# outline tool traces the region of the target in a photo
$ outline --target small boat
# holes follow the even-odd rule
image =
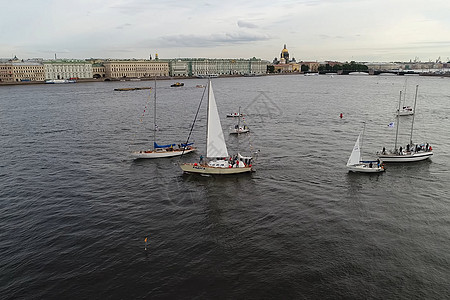
[[[152,89],[152,87],[136,87],[134,88],[115,88],[114,91],[128,91],[141,90]]]
[[[201,85],[196,85],[196,88],[203,88],[206,86],[199,84]]]
[[[239,116],[237,125],[235,125],[235,127],[231,129],[230,134],[239,134],[246,133],[250,131],[247,125],[241,125],[240,122],[241,116],[240,118]],[[240,110],[240,106],[239,109],[238,115],[241,115]]]
[[[52,80],[46,80],[45,83],[50,84],[55,84],[72,83],[76,83],[76,80],[64,79],[54,79]]]
[[[410,106],[403,106],[399,112],[400,117],[401,116],[405,116],[412,115],[414,114],[413,108]]]
[[[184,86],[184,83],[177,82],[173,84],[172,83],[171,87],[180,87]]]
[[[412,107],[410,106],[406,106],[406,95],[407,81],[405,80],[404,90],[403,95],[403,105],[401,109],[399,110],[398,111],[398,115],[401,116],[409,116],[414,114],[414,111]]]
[[[377,156],[384,162],[389,163],[395,163],[412,162],[425,160],[429,158],[433,155],[432,147],[427,143],[414,144],[412,139],[413,135],[413,130],[415,113],[413,117],[411,124],[410,142],[406,146],[405,148],[401,147],[397,148],[398,135],[400,115],[400,108],[402,96],[402,91],[400,91],[399,107],[397,111],[396,123],[396,134],[394,148],[395,149],[387,151],[384,147],[382,151],[377,152]],[[416,104],[418,89],[418,85],[416,85],[416,91],[415,96],[414,107],[413,111],[416,112]]]
[[[156,132],[158,131],[158,127],[156,123],[156,81],[155,79],[154,98],[154,113],[153,118],[154,122],[153,137],[153,150],[147,150],[135,151],[130,154],[135,158],[143,158],[148,159],[165,158],[179,156],[192,152],[196,151],[196,148],[192,147],[193,143],[184,143],[186,144],[181,143],[178,145],[174,144],[158,145],[156,142]]]
[[[230,131],[230,134],[239,134],[246,133],[250,131],[248,126],[246,125],[241,126],[237,125]]]
[[[132,156],[136,158],[144,158],[149,159],[162,158],[166,158],[184,155],[197,150],[193,146],[192,148],[193,143],[183,144],[175,145],[177,144],[159,145],[154,142],[154,146],[153,150],[149,150],[139,151],[132,152]]]
[[[217,78],[220,76],[217,74],[199,74],[195,76],[198,78]]]
[[[360,139],[362,140],[364,133],[365,125],[362,133],[359,134],[347,163],[347,167],[349,172],[372,173],[376,173],[385,171],[384,167],[379,159],[375,161],[369,160],[368,161],[362,160],[361,151],[362,153],[362,148],[360,145]]]
[[[244,117],[245,115],[241,113],[230,113],[229,115],[228,113],[226,117]]]
[[[370,75],[366,72],[351,72],[347,75],[351,75],[355,76],[356,74],[356,76],[361,75],[365,76],[363,75]]]
[[[233,157],[229,157],[227,149],[216,103],[211,83],[211,79],[209,79],[208,90],[207,126],[206,143],[206,156],[209,161],[203,161],[203,156],[200,157],[200,161],[197,163],[185,163],[180,165],[181,169],[186,173],[192,173],[204,175],[229,175],[249,172],[253,171],[252,166],[252,157],[245,157],[239,154],[239,153]]]

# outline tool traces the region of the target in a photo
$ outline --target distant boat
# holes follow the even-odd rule
[[[115,91],[128,91],[139,90],[152,89],[152,87],[137,87],[133,88],[117,88],[113,90]]]
[[[402,91],[400,91],[399,108],[397,111],[396,123],[396,133],[394,149],[387,152],[384,147],[382,151],[377,152],[377,156],[384,162],[388,163],[392,162],[395,163],[412,162],[425,160],[429,158],[433,155],[432,148],[428,143],[414,144],[412,139],[413,133],[414,120],[415,114],[413,116],[411,127],[410,142],[406,146],[404,150],[402,147],[397,148],[398,133],[399,127],[400,114],[399,114],[402,96]],[[418,86],[417,84],[416,89],[414,105],[414,112],[416,109],[416,103],[418,90]]]
[[[402,108],[398,111],[399,116],[409,116],[414,114],[414,111],[412,107],[410,106],[406,106],[406,97],[407,81],[405,80],[404,90],[403,95],[403,104]]]
[[[399,114],[400,116],[404,116],[413,115],[414,113],[413,108],[410,106],[404,106],[400,109]]]
[[[192,148],[193,143],[185,144],[179,144],[178,146],[175,144],[158,145],[156,142],[156,134],[158,126],[157,127],[156,120],[156,81],[155,79],[154,98],[154,114],[153,118],[154,122],[153,135],[153,149],[151,150],[135,151],[130,154],[136,158],[144,158],[148,159],[163,158],[178,156],[192,152],[197,150],[193,146]]]
[[[305,73],[304,76],[317,76],[320,74],[318,73]]]
[[[173,84],[172,83],[171,87],[180,87],[184,86],[184,83],[177,82]]]
[[[76,83],[76,80],[62,79],[54,79],[52,80],[47,80],[44,82],[50,84],[54,84],[71,83]]]
[[[199,74],[195,76],[198,78],[217,78],[220,76],[217,74]]]
[[[226,117],[244,117],[245,115],[241,113],[229,113],[231,114],[227,114]]]
[[[205,86],[200,84],[195,86],[197,87],[195,88],[204,88]]]
[[[351,72],[347,75],[370,75],[366,72]]]
[[[241,125],[240,122],[241,116],[240,118],[239,116],[237,125],[235,125],[235,127],[230,130],[230,134],[239,134],[246,133],[250,131],[248,126],[246,125]],[[242,115],[240,113],[240,108],[239,106],[239,111],[238,115]]]
[[[205,175],[228,175],[251,172],[252,170],[252,157],[245,157],[239,154],[239,153],[233,157],[229,157],[227,147],[225,141],[217,107],[211,83],[209,79],[208,92],[207,125],[206,144],[206,157],[210,160],[204,162],[202,156],[199,163],[185,163],[180,165],[181,169],[186,173],[193,173]]]
[[[349,172],[370,173],[376,173],[385,171],[384,166],[382,165],[380,160],[374,161],[370,161],[372,160],[366,161],[362,160],[362,148],[360,144],[360,139],[363,139],[364,133],[365,125],[362,133],[360,133],[356,141],[351,154],[348,160],[347,165]]]

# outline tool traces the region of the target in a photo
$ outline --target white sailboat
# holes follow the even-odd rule
[[[410,141],[405,148],[401,147],[397,148],[398,133],[399,127],[399,115],[401,99],[402,92],[400,90],[399,109],[397,110],[396,125],[396,135],[394,149],[387,152],[385,148],[381,151],[377,152],[377,156],[384,162],[388,163],[393,162],[397,163],[400,162],[412,162],[425,160],[429,158],[433,155],[432,148],[428,143],[414,144],[412,139],[413,133],[414,120],[415,114],[413,116],[411,127]],[[416,112],[416,105],[418,90],[418,85],[416,85],[416,91],[415,96],[414,107],[413,111]]]
[[[248,126],[246,125],[241,125],[240,122],[241,117],[238,117],[238,123],[235,127],[230,130],[230,134],[239,134],[246,133],[250,131]],[[239,115],[241,115],[240,110],[240,106],[239,109]]]
[[[359,134],[347,163],[347,167],[350,173],[351,172],[372,173],[376,173],[385,171],[384,167],[379,160],[375,161],[363,161],[361,153],[362,151],[360,144],[360,139],[362,139],[364,135],[364,129],[363,132]]]
[[[227,148],[224,137],[211,82],[209,79],[208,90],[207,128],[206,147],[206,160],[205,162],[201,156],[199,163],[185,163],[180,165],[182,170],[187,173],[192,173],[212,175],[226,175],[244,173],[252,171],[252,157],[245,157],[239,154],[239,153],[233,157],[229,157]]]
[[[156,123],[156,80],[155,78],[154,99],[154,112],[153,119],[154,123],[153,134],[153,149],[149,150],[137,151],[132,152],[131,155],[136,158],[156,159],[157,158],[167,158],[171,157],[180,156],[197,150],[193,147],[193,143],[183,144],[184,143],[177,144],[179,145],[174,144],[158,145],[156,142],[156,132],[158,131],[158,127]]]

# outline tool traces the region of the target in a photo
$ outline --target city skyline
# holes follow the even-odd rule
[[[422,61],[437,60],[447,61],[450,54],[450,20],[446,17],[450,4],[445,1],[393,1],[353,0],[253,1],[239,2],[234,0],[226,2],[198,1],[146,1],[142,0],[114,1],[82,1],[73,2],[51,1],[18,1],[2,5],[0,16],[2,28],[10,28],[3,31],[0,43],[0,57],[6,58],[14,56],[25,58],[39,57],[44,59],[55,58],[86,58],[95,57],[123,59],[128,58],[148,58],[158,53],[160,59],[183,57],[228,58],[246,58],[255,57],[271,61],[274,57],[278,57],[285,43],[292,59],[307,61],[335,60],[340,61],[408,61],[417,58]]]

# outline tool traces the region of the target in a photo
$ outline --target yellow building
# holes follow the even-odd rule
[[[44,81],[45,78],[44,73],[44,68],[42,64],[34,61],[20,61],[17,59],[1,63],[0,64],[0,82],[16,82],[39,81]]]
[[[92,65],[92,69],[93,77],[96,78],[102,78],[106,77],[105,66],[102,64],[96,63]]]
[[[308,67],[308,71],[311,72],[318,72],[320,63],[318,62],[312,62],[305,61],[298,63],[303,66],[307,66]]]
[[[141,78],[159,76],[169,76],[169,63],[157,60],[118,60],[116,61],[107,61],[103,62],[105,70],[105,76],[109,78]]]

